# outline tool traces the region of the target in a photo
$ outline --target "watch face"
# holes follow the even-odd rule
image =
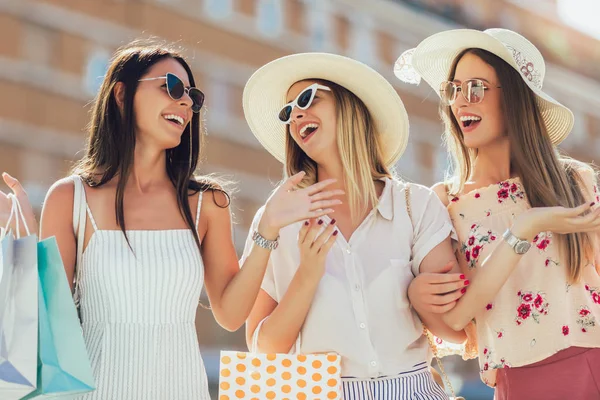
[[[528,251],[532,244],[526,241],[520,241],[520,242],[516,244],[515,249],[516,253],[519,254],[524,254]]]

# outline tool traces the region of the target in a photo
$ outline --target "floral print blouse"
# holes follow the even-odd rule
[[[481,378],[489,386],[496,386],[496,369],[524,366],[543,360],[562,350],[572,346],[585,347],[600,347],[600,289],[598,235],[594,235],[595,250],[594,257],[584,269],[580,283],[569,284],[567,268],[559,253],[558,236],[550,232],[540,232],[534,239],[530,250],[522,258],[510,277],[492,302],[483,306],[475,319],[476,339],[477,343]],[[515,218],[530,207],[520,180],[517,178],[472,191],[451,199],[448,209],[458,236],[458,250],[459,262],[466,273],[476,273],[482,262],[501,241],[503,234]],[[585,198],[600,204],[600,196],[593,171],[579,172],[586,184]]]

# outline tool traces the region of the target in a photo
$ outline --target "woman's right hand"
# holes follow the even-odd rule
[[[580,206],[572,208],[560,207],[534,207],[521,214],[515,221],[511,230],[514,235],[524,240],[531,240],[541,232],[551,232],[559,234],[565,234],[581,232],[596,232],[600,231],[600,207],[594,207],[596,203],[587,203]]]
[[[332,206],[340,205],[342,201],[334,197],[344,195],[344,190],[334,189],[329,189],[332,184],[336,182],[335,178],[322,181],[301,189],[297,187],[305,175],[305,172],[300,172],[290,177],[270,196],[266,203],[265,209],[258,226],[258,230],[260,234],[268,239],[275,239],[280,229],[293,223],[312,218],[319,218],[333,212]]]
[[[12,190],[13,194],[17,199],[22,209],[25,220],[31,234],[37,234],[38,230],[38,224],[26,193],[19,181],[6,173],[2,173],[2,177],[7,186]],[[12,206],[12,201],[7,194],[0,190],[0,227],[5,228],[10,217]],[[16,230],[16,218],[21,218],[19,214],[15,214],[8,229]],[[27,235],[26,231],[22,223],[20,223],[20,233],[23,237]]]
[[[320,219],[318,220],[312,219],[305,222],[299,232],[298,237],[298,244],[300,252],[300,265],[299,269],[320,280],[324,274],[326,257],[335,242],[337,235],[339,231],[335,227],[335,219],[333,219],[329,225],[323,229],[324,220]]]

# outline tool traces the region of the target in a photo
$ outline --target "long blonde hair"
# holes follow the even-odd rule
[[[586,201],[582,189],[585,185],[578,171],[587,169],[594,171],[590,165],[562,156],[552,143],[534,94],[524,82],[519,73],[504,61],[490,52],[480,49],[467,49],[457,56],[452,65],[448,80],[453,81],[458,62],[466,54],[473,54],[494,68],[502,88],[502,106],[511,152],[511,171],[520,177],[531,207],[549,207],[556,206],[573,207],[581,205]],[[451,165],[447,177],[450,195],[456,195],[462,193],[467,180],[471,178],[474,162],[477,156],[477,150],[467,148],[460,128],[449,106],[441,106],[440,111],[446,127],[444,140],[451,158]],[[580,278],[583,267],[589,262],[586,258],[593,259],[592,239],[585,233],[562,234],[561,249],[566,256],[569,279],[576,283]]]
[[[355,95],[345,88],[333,82],[320,79],[307,79],[329,87],[334,98],[337,117],[337,144],[341,158],[343,168],[346,173],[344,177],[345,190],[348,197],[352,221],[356,223],[360,218],[369,212],[370,206],[374,207],[379,203],[374,181],[386,177],[392,177],[389,167],[384,164],[382,153],[382,144],[371,115],[363,102]],[[305,187],[318,182],[317,165],[297,144],[290,135],[288,130],[286,137],[286,164],[284,168],[286,176],[291,176],[305,170],[306,174],[300,186]]]

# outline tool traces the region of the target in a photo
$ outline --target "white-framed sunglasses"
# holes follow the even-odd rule
[[[316,94],[317,90],[321,90],[332,91],[329,87],[316,83],[314,83],[305,89],[291,102],[283,106],[278,115],[280,121],[285,124],[290,124],[292,112],[294,107],[298,107],[299,109],[304,110],[308,109],[311,105],[313,101]]]
[[[164,76],[140,79],[139,82],[156,80],[161,79],[165,79],[166,83],[166,89],[169,96],[174,100],[180,100],[186,92],[193,103],[191,108],[194,113],[198,113],[202,107],[204,102],[204,93],[195,87],[186,88],[182,80],[172,73],[168,73]]]
[[[460,91],[466,101],[471,104],[477,104],[482,102],[484,97],[485,91],[490,89],[486,85],[482,79],[470,79],[464,81],[459,85],[451,81],[442,82],[440,86],[440,95],[442,104],[450,106],[455,103],[458,93]],[[501,88],[501,86],[494,86],[497,88]]]

